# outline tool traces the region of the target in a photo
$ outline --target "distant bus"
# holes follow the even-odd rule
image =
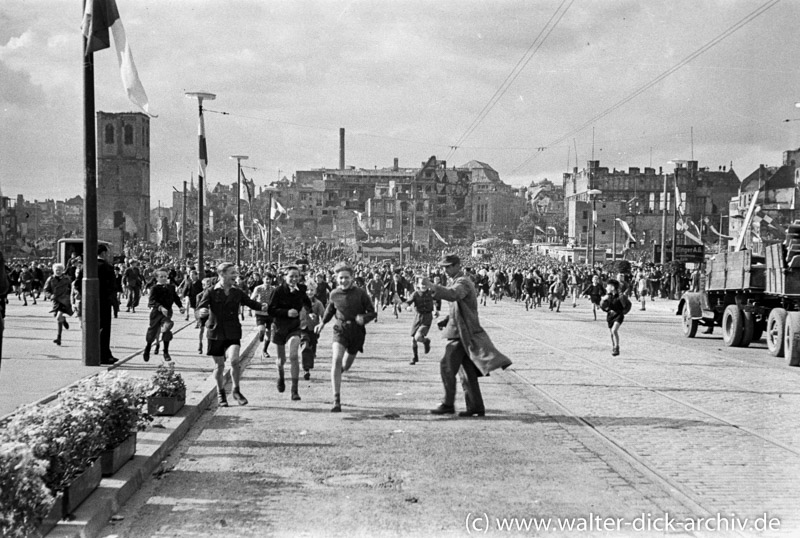
[[[83,257],[84,238],[64,238],[57,241],[57,258],[59,263],[66,265],[73,256],[78,256]],[[111,249],[113,244],[107,241],[98,240],[97,245],[104,244]]]

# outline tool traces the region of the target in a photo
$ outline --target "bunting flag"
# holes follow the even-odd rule
[[[620,226],[622,229],[630,239],[632,241],[636,242],[636,238],[635,237],[632,233],[630,228],[628,224],[625,220],[618,218],[614,219],[618,222],[619,222]]]
[[[725,235],[718,231],[711,223],[708,217],[707,216],[704,220],[706,224],[712,232],[721,238],[730,240],[735,239],[731,236]]]
[[[546,234],[547,232],[539,226],[538,225],[534,225],[535,229],[543,234]]]
[[[444,245],[449,246],[449,244],[435,229],[431,228],[431,230],[434,235],[438,240],[444,244]]]
[[[210,194],[210,188],[207,181],[206,172],[207,163],[208,163],[206,142],[203,110],[200,106],[199,117],[199,182],[202,182],[205,190],[204,195]]]
[[[259,236],[264,247],[264,248],[268,248],[268,233],[266,225],[262,224],[259,219],[255,218],[253,220],[254,225],[256,226],[258,230]]]
[[[684,228],[683,232],[684,236],[692,240],[701,245],[703,244],[701,238],[701,233],[699,229],[695,223],[687,216],[684,224]],[[692,233],[690,227],[694,228],[694,233]]]
[[[242,236],[247,242],[252,242],[252,238],[248,236],[245,228],[244,219],[244,215],[240,215],[239,218],[239,223]]]
[[[364,213],[362,212],[357,211],[353,210],[356,215],[357,221],[360,228],[369,236],[370,232],[368,224],[364,219]]]
[[[684,213],[684,203],[683,198],[676,184],[675,185],[675,202],[677,211],[682,217]]]
[[[282,235],[282,233],[281,229],[277,226],[275,228],[276,233]]]
[[[81,31],[87,40],[85,52],[86,56],[100,50],[110,48],[109,28],[114,41],[122,82],[129,100],[144,111],[149,117],[157,117],[149,111],[149,104],[147,96],[139,77],[119,14],[115,0],[86,0],[84,14],[81,27]]]
[[[270,219],[275,220],[283,215],[288,216],[287,210],[278,202],[276,198],[273,197],[270,212]]]
[[[251,189],[255,186],[251,186],[249,181],[244,174],[244,170],[240,168],[240,184],[239,195],[241,199],[249,204],[252,204],[253,194]]]

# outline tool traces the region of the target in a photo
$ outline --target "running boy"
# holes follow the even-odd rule
[[[241,405],[245,405],[249,402],[240,391],[241,368],[240,363],[240,351],[242,330],[238,315],[240,306],[243,304],[254,310],[264,310],[266,306],[251,300],[244,291],[234,286],[238,273],[238,267],[229,261],[217,265],[218,281],[213,287],[203,292],[197,303],[197,310],[202,312],[205,307],[209,312],[207,327],[208,344],[206,354],[213,357],[215,364],[215,378],[217,386],[219,406],[228,407],[224,383],[224,368],[227,357],[231,362],[232,397]]]
[[[334,402],[331,412],[341,412],[341,403],[340,392],[342,372],[350,369],[358,352],[363,352],[363,345],[366,333],[364,325],[376,317],[375,309],[366,291],[353,285],[353,269],[342,261],[334,267],[338,285],[331,293],[322,323],[315,328],[317,335],[335,315],[336,319],[333,331],[331,377]],[[346,358],[343,365],[343,359],[346,354]]]
[[[416,310],[416,314],[412,326],[411,332],[413,357],[410,363],[412,366],[418,362],[418,342],[422,342],[424,346],[424,350],[426,354],[430,352],[430,340],[427,336],[433,320],[434,300],[432,291],[428,289],[421,276],[416,279],[416,289],[406,302],[409,312],[413,304]]]
[[[285,392],[285,380],[284,367],[286,360],[286,348],[289,347],[289,355],[291,379],[291,399],[295,401],[301,400],[298,387],[299,379],[299,352],[301,332],[300,312],[304,308],[311,309],[311,303],[306,292],[306,286],[300,283],[300,269],[296,266],[288,266],[285,270],[284,282],[275,289],[269,304],[268,312],[273,321],[272,336],[277,349],[276,365],[278,370],[277,389],[279,393]]]
[[[51,311],[57,319],[57,337],[53,342],[57,345],[61,346],[62,329],[70,329],[66,316],[71,316],[73,312],[71,301],[72,280],[65,273],[65,269],[64,265],[60,263],[53,264],[53,274],[46,281],[44,287],[45,297],[49,297],[52,302],[52,307]]]
[[[619,356],[619,339],[618,330],[624,320],[624,315],[630,311],[631,305],[630,301],[624,294],[620,293],[620,282],[614,279],[609,279],[606,284],[607,295],[602,299],[600,306],[602,310],[607,312],[607,321],[610,332],[612,343],[612,356]]]
[[[146,343],[143,353],[143,361],[149,362],[151,346],[160,332],[163,343],[163,355],[164,361],[170,361],[169,344],[173,336],[171,330],[174,324],[172,320],[172,304],[177,305],[181,314],[185,312],[182,301],[174,285],[169,282],[169,270],[165,268],[160,268],[155,271],[154,277],[156,282],[149,293],[150,323],[146,335]]]

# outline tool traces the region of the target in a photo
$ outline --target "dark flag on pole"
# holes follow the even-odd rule
[[[201,106],[199,114],[199,174],[208,193],[209,191],[208,184],[206,181],[206,168],[208,163],[206,142],[203,111]]]
[[[139,77],[126,36],[125,30],[121,21],[115,0],[85,0],[85,7],[81,30],[86,39],[85,56],[110,47],[111,36],[113,37],[123,85],[130,101],[139,107],[150,116],[157,117],[149,112],[148,98]]]

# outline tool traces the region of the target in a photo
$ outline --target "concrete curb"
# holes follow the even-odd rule
[[[162,417],[156,420],[147,432],[139,433],[137,438],[136,455],[114,475],[108,478],[103,478],[98,488],[70,515],[73,519],[60,521],[46,537],[51,538],[96,538],[111,518],[139,489],[150,476],[157,471],[165,458],[179,443],[216,398],[216,383],[213,374],[202,382],[199,391],[188,388],[186,404],[177,415],[170,417]],[[242,372],[248,366],[258,342],[258,333],[255,331],[248,336],[249,341],[242,352]],[[225,371],[226,385],[230,380],[230,368]]]

